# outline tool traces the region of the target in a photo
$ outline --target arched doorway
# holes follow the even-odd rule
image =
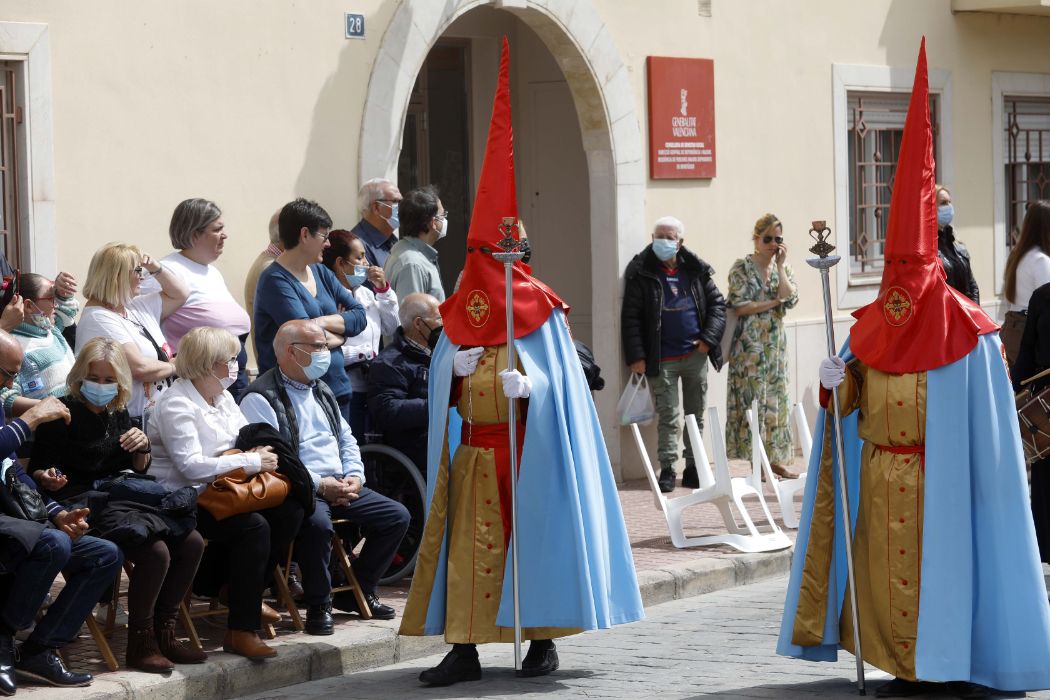
[[[613,464],[620,469],[620,434],[614,414],[621,367],[619,332],[620,273],[643,237],[645,176],[640,128],[627,71],[602,20],[589,0],[580,0],[561,9],[525,0],[450,0],[444,3],[402,2],[396,10],[385,33],[370,78],[362,121],[359,182],[380,175],[396,178],[404,128],[412,106],[414,88],[431,50],[467,38],[471,113],[477,124],[468,128],[471,155],[468,196],[476,184],[498,66],[499,25],[517,34],[512,43],[549,62],[542,66],[512,64],[518,86],[512,85],[518,158],[519,206],[537,246],[535,263],[542,277],[573,303],[580,322],[579,336],[588,337],[609,380],[609,388],[595,397]],[[569,203],[545,204],[558,197],[544,183],[563,175],[554,171],[559,161],[542,156],[566,147],[569,172],[577,167],[584,181],[571,186]],[[558,230],[563,216],[578,230],[570,242],[545,237],[542,230]],[[574,111],[576,131],[551,127],[550,119],[563,121]],[[453,259],[455,240],[449,239],[441,257]],[[560,80],[546,80],[552,68],[560,73]],[[408,142],[418,133],[410,129],[404,133]]]

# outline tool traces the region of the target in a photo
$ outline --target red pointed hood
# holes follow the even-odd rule
[[[865,364],[885,372],[898,374],[930,370],[952,363],[969,353],[976,345],[978,335],[997,330],[998,326],[979,306],[947,284],[943,267],[938,257],[935,167],[929,105],[928,72],[924,37],[920,48],[911,98],[905,124],[892,194],[884,258],[885,264],[879,295],[874,302],[853,312],[856,322],[850,332],[851,351]]]
[[[505,273],[503,264],[492,258],[491,254],[500,250],[496,244],[504,237],[500,227],[505,217],[518,221],[515,183],[509,78],[509,46],[505,36],[503,40],[498,85],[494,101],[485,156],[467,238],[466,262],[456,292],[440,306],[446,334],[452,342],[461,345],[500,345],[506,342]],[[521,337],[535,330],[545,322],[554,308],[561,307],[567,312],[569,307],[546,285],[532,277],[530,267],[519,262],[513,266],[513,293],[515,337]]]

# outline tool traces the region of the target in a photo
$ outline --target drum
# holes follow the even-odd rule
[[[1050,455],[1050,386],[1038,389],[1026,389],[1016,394],[1015,399],[1020,428],[1020,433],[1027,463],[1030,464]]]

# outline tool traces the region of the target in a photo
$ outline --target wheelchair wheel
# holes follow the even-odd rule
[[[403,453],[396,449],[382,444],[367,444],[360,447],[367,487],[404,505],[410,514],[409,526],[390,566],[380,579],[379,584],[389,585],[402,579],[413,571],[423,534],[426,504],[426,485],[418,469]]]

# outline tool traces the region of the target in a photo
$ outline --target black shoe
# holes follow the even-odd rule
[[[15,671],[15,659],[14,644],[12,636],[8,634],[0,634],[0,695],[11,696],[15,694],[17,687],[17,683]]]
[[[93,679],[90,674],[73,672],[66,669],[63,662],[55,649],[46,649],[45,651],[29,656],[24,656],[16,661],[16,672],[19,676],[33,681],[58,687],[84,687],[90,685]]]
[[[382,604],[374,593],[366,593],[364,596],[369,606],[373,619],[382,620],[391,620],[395,618],[396,612],[392,607]],[[352,592],[343,592],[336,595],[333,599],[333,606],[338,610],[349,613],[360,613],[356,599]]]
[[[673,491],[675,487],[675,483],[676,475],[673,467],[664,466],[661,470],[658,480],[659,488],[662,493],[669,493]]]
[[[882,685],[875,689],[875,695],[880,698],[897,697],[910,697],[930,693],[935,693],[938,689],[937,684],[921,681],[911,681],[899,678],[894,679]]]
[[[292,562],[289,571],[287,585],[293,600],[299,601],[303,598],[304,592],[299,575],[298,563]]]
[[[559,658],[553,640],[533,640],[530,645],[526,656],[523,660],[521,669],[515,672],[518,677],[533,677],[547,675],[559,669]]]
[[[419,676],[419,681],[430,686],[448,686],[458,682],[481,680],[481,669],[476,646],[472,644],[455,644],[452,649],[437,666],[423,671]]]
[[[688,460],[682,475],[682,485],[684,488],[695,489],[699,488],[700,486],[697,470],[695,464]]]
[[[325,604],[313,605],[308,606],[304,630],[307,634],[314,635],[332,635],[334,632],[334,620],[331,613],[332,607],[332,603],[323,603]]]
[[[985,686],[967,681],[953,681],[945,684],[949,694],[957,698],[971,699],[976,698],[986,698],[991,696],[992,691]],[[1024,697],[1024,695],[1012,695],[1015,697]]]

